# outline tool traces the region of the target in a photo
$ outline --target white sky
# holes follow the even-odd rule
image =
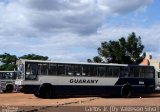
[[[153,57],[158,57],[160,50],[160,17],[157,10],[160,4],[158,0],[103,0],[0,0],[0,54],[6,53],[14,54],[20,56],[31,53],[47,56],[52,60],[79,61],[86,61],[87,59],[97,55],[97,49],[102,41],[116,40],[123,36],[127,36],[130,32],[135,32],[137,36],[141,36],[142,42],[145,46],[145,51],[153,54]]]

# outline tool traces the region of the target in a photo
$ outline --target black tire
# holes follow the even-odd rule
[[[49,99],[53,97],[53,90],[51,85],[45,84],[47,85],[43,84],[45,85],[41,85],[39,90],[39,94],[34,94],[36,95],[40,98],[42,98]]]
[[[132,91],[131,86],[127,85],[124,85],[121,89],[121,95],[122,97],[127,98],[131,97],[132,93]]]
[[[34,94],[36,97],[41,98],[40,94],[38,93],[40,92],[34,92]]]
[[[10,84],[6,86],[6,88],[5,92],[8,93],[14,92],[13,91],[14,88],[13,85]]]

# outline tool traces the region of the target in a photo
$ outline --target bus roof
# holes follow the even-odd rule
[[[18,72],[16,71],[0,71],[1,72],[5,73],[14,72]]]
[[[31,60],[23,59],[19,59],[19,61],[26,62],[33,62],[38,63],[36,62],[47,63],[52,63],[65,64],[72,64],[85,65],[107,65],[120,66],[147,66],[145,65],[133,65],[123,64],[109,63],[94,63],[80,62],[68,62],[54,61],[50,61],[46,60],[48,61],[40,60]]]

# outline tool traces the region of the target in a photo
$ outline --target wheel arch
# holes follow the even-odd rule
[[[48,83],[45,83],[41,84],[38,91],[38,92],[34,95],[39,97],[42,98],[52,98],[53,94],[53,88],[52,84]],[[49,96],[45,93],[48,93],[49,92]],[[47,96],[46,97],[46,95],[47,95]]]
[[[6,83],[5,92],[13,92],[14,88],[14,84],[10,83],[8,83],[7,85]]]
[[[131,97],[131,96],[133,93],[133,88],[131,84],[127,83],[125,84],[121,87],[121,96],[124,97]],[[127,91],[129,93],[124,93]]]

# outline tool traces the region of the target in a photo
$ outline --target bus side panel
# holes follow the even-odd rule
[[[21,90],[18,91],[25,93],[26,94],[32,94],[39,91],[39,89],[40,85],[23,85],[20,87],[17,88]]]
[[[132,90],[133,94],[148,93],[153,93],[155,89],[155,79],[153,78],[119,78],[115,84],[115,85],[96,85],[53,85],[53,93],[55,93],[57,95],[97,95],[102,96],[100,95],[117,94],[121,94],[121,88],[126,84],[130,85],[132,88]],[[24,86],[23,87],[23,92],[26,93],[34,93],[36,90],[36,93],[39,89],[40,85],[26,85]]]
[[[116,86],[67,86],[63,85],[65,86],[54,86],[55,90],[56,90],[56,94],[65,95],[99,95],[99,96],[103,95],[116,94],[114,93],[120,94],[120,88],[122,87]]]
[[[62,95],[95,95],[99,96],[104,95],[116,94],[120,94],[121,88],[121,86],[81,86],[81,85],[79,86],[75,85],[77,86],[61,85],[55,85],[57,86],[53,86],[53,92],[56,96],[60,95],[64,96]],[[20,91],[26,94],[33,94],[33,93],[38,91],[40,86],[41,85],[23,85],[23,89]]]

